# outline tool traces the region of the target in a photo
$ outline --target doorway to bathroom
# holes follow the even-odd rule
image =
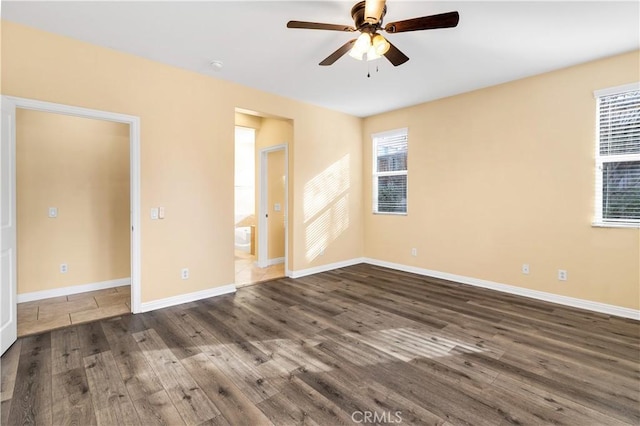
[[[235,286],[244,286],[285,276],[285,218],[286,202],[285,198],[286,174],[284,162],[274,160],[271,165],[270,172],[266,173],[267,165],[261,160],[257,162],[261,141],[258,134],[262,120],[255,117],[252,127],[236,125],[235,132],[235,198],[234,204],[235,214],[234,230],[235,270]],[[267,220],[268,212],[261,213],[264,208],[261,204],[263,200],[274,206],[270,222],[257,219],[259,215],[264,214]]]

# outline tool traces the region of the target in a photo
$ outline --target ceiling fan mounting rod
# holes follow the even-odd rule
[[[364,26],[356,29],[360,32],[363,33],[367,33],[373,36],[374,35],[378,32],[379,26],[380,25],[364,24]]]
[[[385,5],[378,21],[374,23],[369,22],[365,20],[365,1],[360,1],[353,6],[351,10],[351,15],[354,21],[355,27],[358,31],[363,32],[374,34],[381,28],[382,20],[386,13],[387,9]]]

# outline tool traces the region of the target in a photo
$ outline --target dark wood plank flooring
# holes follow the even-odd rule
[[[129,315],[70,327],[19,339],[2,358],[1,424],[82,425],[244,425],[295,424],[328,425],[367,423],[451,425],[553,424],[574,425],[640,424],[640,322],[612,317],[368,265],[360,265],[298,279],[281,279],[242,289],[234,294],[137,315]]]

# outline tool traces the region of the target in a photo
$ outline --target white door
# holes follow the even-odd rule
[[[16,256],[15,187],[15,151],[14,124],[15,106],[2,97],[1,118],[0,183],[0,220],[1,232],[0,241],[1,247],[0,256],[1,260],[0,267],[1,282],[0,286],[0,354],[4,353],[17,339],[16,289],[17,281],[16,271],[17,267]]]

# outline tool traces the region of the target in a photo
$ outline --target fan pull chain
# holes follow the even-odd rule
[[[367,63],[367,78],[371,78],[370,67],[370,65],[368,61]],[[375,70],[376,73],[379,73],[379,67],[380,66],[376,65]]]

